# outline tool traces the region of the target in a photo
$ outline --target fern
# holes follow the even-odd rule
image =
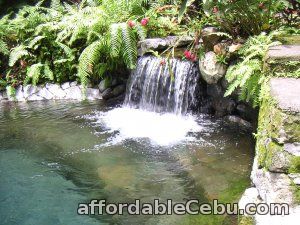
[[[101,54],[101,50],[103,46],[103,41],[101,40],[93,43],[84,49],[84,50],[80,56],[79,60],[78,73],[78,77],[80,78],[82,85],[86,86],[88,82],[88,78],[93,72],[93,68],[95,64],[99,59]]]
[[[29,54],[30,53],[26,50],[26,46],[22,45],[20,45],[12,49],[9,57],[9,65],[10,67],[14,66],[16,62],[20,59],[25,56],[28,56]]]
[[[5,54],[3,55],[8,55],[9,54],[9,50],[7,45],[4,41],[0,39],[0,53]]]
[[[44,67],[44,74],[45,78],[46,78],[51,81],[55,80],[54,79],[54,75],[52,71],[49,66],[49,64],[45,64]]]
[[[29,67],[27,73],[25,81],[25,83],[28,83],[31,79],[31,83],[34,85],[37,85],[42,74],[41,71],[42,73],[43,64],[39,63],[35,64],[34,64]]]
[[[122,23],[121,25],[120,23],[121,28],[123,45],[123,57],[124,61],[128,68],[133,69],[136,67],[137,55],[137,50],[135,38],[133,32],[132,33],[126,23]]]
[[[117,57],[119,54],[121,49],[122,43],[121,29],[120,24],[112,24],[110,30],[111,42],[111,53],[112,57]]]

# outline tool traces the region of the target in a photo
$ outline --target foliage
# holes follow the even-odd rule
[[[235,36],[239,35],[246,36],[253,35],[257,35],[264,31],[274,30],[279,27],[282,20],[279,15],[287,8],[291,6],[288,0],[250,0],[246,1],[242,0],[205,0],[204,3],[204,7],[206,14],[210,15],[213,14],[216,20],[222,29],[230,33]]]
[[[258,106],[260,101],[261,90],[261,86],[268,80],[263,70],[263,61],[266,53],[269,47],[280,44],[272,40],[273,35],[267,35],[264,33],[260,34],[260,35],[249,38],[243,47],[238,51],[242,59],[239,63],[230,67],[229,68],[226,74],[226,79],[230,84],[225,94],[225,96],[231,95],[235,90],[239,90],[239,95],[241,100],[244,100],[253,104],[253,106]]]

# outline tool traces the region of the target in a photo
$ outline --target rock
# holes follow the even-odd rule
[[[285,111],[298,112],[300,112],[300,79],[290,78],[272,78],[270,82],[271,90],[271,94],[277,101],[279,105],[279,108]]]
[[[109,88],[105,90],[102,94],[102,98],[105,100],[107,100],[113,97],[114,97],[114,96],[112,88]]]
[[[217,28],[213,27],[205,27],[201,32],[201,37],[203,41],[204,46],[207,51],[211,51],[213,50],[213,46],[217,44],[222,38],[221,36],[216,34],[216,33],[220,31]]]
[[[237,116],[229,115],[231,116],[226,116],[225,118],[227,122],[240,126],[242,128],[250,130],[252,129],[252,127],[251,123]]]
[[[110,85],[109,84],[108,79],[104,79],[99,83],[98,87],[101,93],[102,93],[108,88],[109,88]]]
[[[77,86],[71,86],[71,87],[65,90],[66,96],[65,94],[65,99],[81,100],[83,99],[82,93],[81,89]]]
[[[216,55],[226,55],[227,53],[227,43],[219,43],[215,45],[214,44],[213,50]]]
[[[36,101],[45,100],[43,98],[35,94],[32,95],[27,98],[28,101]]]
[[[232,114],[235,109],[236,105],[235,101],[231,99],[227,98],[221,98],[213,100],[212,105],[212,106],[215,111],[215,115],[218,117],[223,117],[223,116]]]
[[[177,47],[181,47],[186,46],[194,41],[195,40],[191,37],[187,36],[179,36],[181,37],[175,36],[169,36],[165,38],[156,38],[146,39],[138,43],[138,55],[141,56],[150,51],[159,51],[164,50],[171,46],[173,46],[176,44]]]
[[[123,84],[117,86],[113,89],[112,93],[114,97],[116,97],[124,93],[126,89],[125,85]]]
[[[296,61],[299,62],[300,60],[300,45],[279,45],[281,46],[276,46],[270,47],[268,52],[266,56],[266,61],[269,62],[273,61],[282,62]]]
[[[36,93],[41,90],[41,88],[36,86],[31,85],[27,85],[23,87],[24,98],[26,99],[30,96]]]
[[[71,81],[70,86],[73,87],[78,85],[78,82],[76,81],[72,82]]]
[[[47,100],[50,100],[54,98],[54,95],[45,87],[41,89],[37,94],[39,96]]]
[[[257,157],[255,157],[253,167],[251,174],[251,178],[253,183],[257,189],[262,200],[268,204],[273,203],[286,203],[292,205],[294,202],[293,193],[290,180],[287,174],[279,173],[274,173],[267,171],[263,168],[262,169],[258,168],[258,162]]]
[[[64,90],[70,87],[70,85],[71,87],[70,82],[66,82],[62,84],[61,87],[63,90]]]
[[[300,185],[300,174],[298,173],[291,173],[293,174],[288,174],[288,176],[292,179],[294,184],[299,185]]]
[[[286,173],[290,167],[290,163],[291,164],[289,155],[286,152],[282,151],[274,151],[272,157],[269,161],[270,161],[268,166],[268,170],[271,172],[282,173]],[[275,150],[270,148],[269,147],[270,151]]]
[[[23,90],[23,86],[21,84],[20,86],[16,88],[16,92],[15,99],[18,101],[25,101],[26,100],[24,96]]]
[[[66,92],[63,90],[62,89],[58,84],[48,84],[50,83],[46,84],[46,88],[47,88],[49,92],[51,92],[54,97],[54,99],[64,99],[65,95],[66,97]]]
[[[208,95],[214,98],[223,98],[224,94],[224,92],[222,88],[219,84],[208,84],[207,87],[207,95]]]
[[[235,53],[240,49],[244,46],[243,45],[238,43],[239,44],[234,44],[230,45],[228,49],[229,53]]]
[[[236,108],[238,115],[244,119],[249,121],[253,121],[257,120],[258,110],[256,109],[252,109],[254,108],[250,106],[242,103],[238,104]]]
[[[216,54],[213,52],[209,52],[205,54],[204,58],[200,60],[199,65],[200,70],[202,78],[209,84],[216,84],[226,73],[227,66],[226,68],[226,66],[222,64],[217,62]]]
[[[259,200],[259,195],[258,191],[255,187],[251,187],[251,188],[246,189],[239,202],[238,201],[239,209],[243,209],[245,210],[247,204],[252,203],[253,203],[257,204],[261,202],[260,198]]]
[[[284,144],[284,150],[295,156],[300,156],[300,143],[296,142],[294,143],[288,143]]]
[[[100,91],[98,89],[88,88],[86,90],[86,98],[89,100],[103,99],[102,98],[100,94]]]
[[[0,93],[0,101],[4,100],[3,99],[3,95],[1,91]]]

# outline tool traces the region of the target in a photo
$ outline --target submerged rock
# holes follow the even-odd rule
[[[103,99],[102,98],[100,94],[100,91],[98,89],[88,88],[86,90],[86,98],[89,100]]]
[[[215,53],[213,52],[209,52],[205,54],[204,58],[199,61],[199,66],[202,78],[209,84],[215,84],[226,74],[227,66],[218,62],[217,61],[217,57]]]
[[[231,116],[226,116],[225,118],[227,121],[228,122],[232,124],[237,125],[242,128],[251,130],[252,128],[252,127],[251,123],[237,116],[229,115]]]

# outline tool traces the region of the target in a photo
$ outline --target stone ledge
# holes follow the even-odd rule
[[[278,103],[279,108],[285,111],[290,111],[299,113],[300,111],[300,79],[290,78],[272,78],[270,82],[271,92],[271,94]],[[300,53],[299,51],[299,55],[300,57]]]
[[[266,60],[267,62],[274,61],[284,62],[291,61],[300,61],[300,45],[279,45],[281,46],[276,46],[270,47],[268,52],[266,56]]]
[[[7,96],[6,92],[0,92],[0,101],[29,101],[52,100],[80,100],[78,101],[85,100],[99,100],[103,98],[98,88],[88,88],[84,89],[82,86],[77,84],[77,82],[67,82],[61,85],[57,84],[52,84],[48,83],[44,85],[35,86],[31,85],[27,85],[23,87],[22,85],[16,88],[16,95],[13,97]]]

